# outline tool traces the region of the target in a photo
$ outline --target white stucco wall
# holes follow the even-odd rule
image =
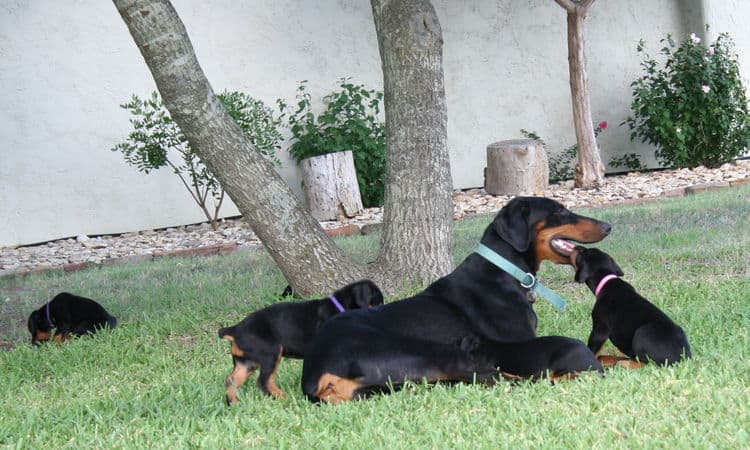
[[[103,1],[0,1],[0,84],[5,92],[0,107],[0,245],[25,244],[81,234],[106,234],[202,221],[203,217],[175,176],[166,170],[145,176],[125,164],[120,154],[108,151],[129,132],[128,113],[117,106],[135,93],[144,96],[156,89],[146,65],[111,2]],[[481,186],[486,144],[519,136],[521,127],[539,133],[555,152],[574,143],[568,80],[565,14],[552,0],[480,0],[468,2],[433,0],[443,28],[449,143],[454,186],[460,188]],[[369,0],[287,0],[223,1],[172,0],[192,40],[198,58],[215,91],[243,90],[271,105],[279,97],[293,98],[299,80],[308,79],[311,94],[321,96],[333,90],[339,77],[348,76],[373,88],[382,89],[380,63]],[[634,45],[644,37],[655,54],[660,40],[668,31],[681,37],[692,31],[697,10],[712,23],[712,32],[730,31],[737,42],[745,74],[749,74],[750,41],[745,2],[709,0],[617,1],[601,0],[594,5],[587,23],[587,54],[594,121],[608,120],[610,127],[599,139],[605,162],[615,155],[631,152],[645,154],[644,162],[653,163],[650,148],[629,142],[627,127],[617,127],[629,113],[631,80],[641,72]],[[299,192],[299,173],[283,149],[280,155],[285,164],[279,171],[295,191]],[[238,214],[232,204],[223,208],[226,215]]]

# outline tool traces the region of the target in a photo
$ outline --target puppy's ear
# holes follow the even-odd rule
[[[588,265],[585,260],[586,249],[584,248],[579,249],[577,246],[576,248],[575,266],[576,270],[574,278],[575,281],[581,283],[585,282],[591,275]]]
[[[613,262],[614,267],[615,271],[615,275],[620,276],[620,277],[625,275],[621,268],[617,264]]]
[[[352,294],[353,304],[358,308],[367,308],[371,306],[383,305],[383,297],[382,293],[375,283],[369,280],[364,280],[354,285],[352,289]]]
[[[516,251],[523,252],[527,250],[531,241],[531,237],[529,227],[529,217],[530,207],[527,201],[516,199],[507,204],[500,212],[495,219],[493,223],[495,230],[499,236],[513,247]]]

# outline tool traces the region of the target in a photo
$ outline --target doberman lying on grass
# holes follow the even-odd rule
[[[630,358],[637,358],[638,361],[600,355],[601,362],[606,365],[616,364],[627,367],[636,368],[650,360],[660,365],[676,363],[692,356],[686,333],[657,307],[636,292],[632,286],[620,278],[623,274],[622,270],[609,255],[597,249],[576,246],[571,254],[571,260],[576,270],[575,280],[586,284],[596,296],[596,302],[592,312],[593,328],[589,337],[588,346],[592,352],[598,354],[606,340],[610,339],[617,348]]]
[[[231,341],[231,352],[234,365],[234,369],[226,379],[226,399],[229,406],[237,401],[237,390],[258,367],[260,367],[258,384],[262,391],[275,397],[281,397],[285,394],[275,385],[275,376],[281,357],[299,358],[303,356],[305,347],[310,341],[321,324],[334,315],[347,311],[360,308],[366,308],[383,304],[383,297],[379,288],[371,280],[363,280],[346,286],[327,298],[317,300],[284,302],[272,305],[252,313],[236,325],[219,329],[218,336]]]
[[[422,292],[410,298],[367,310],[361,310],[333,317],[321,327],[304,357],[302,380],[302,390],[311,401],[344,402],[374,392],[387,392],[389,387],[407,380],[435,382],[442,380],[490,383],[500,375],[494,367],[489,367],[486,359],[461,349],[456,343],[467,336],[474,335],[482,339],[501,342],[528,341],[535,337],[537,318],[527,298],[528,289],[508,273],[478,253],[472,253],[451,273],[434,282]],[[521,197],[510,201],[487,228],[480,243],[529,274],[535,274],[543,260],[559,264],[570,264],[571,240],[583,243],[598,242],[609,234],[611,227],[606,223],[575,214],[556,202],[547,198]]]
[[[37,310],[32,312],[28,319],[28,329],[32,336],[31,341],[32,345],[37,346],[46,341],[62,342],[66,341],[72,336],[80,336],[94,333],[99,329],[105,327],[114,328],[117,323],[116,318],[110,315],[100,304],[93,300],[68,293],[62,292],[54,297],[53,299]],[[54,337],[51,333],[54,328]]]

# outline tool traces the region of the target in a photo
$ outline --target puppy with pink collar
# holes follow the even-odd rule
[[[597,249],[576,246],[571,254],[571,262],[575,269],[575,281],[585,283],[592,291],[597,299],[592,312],[593,327],[588,340],[588,348],[597,355],[608,338],[623,353],[632,359],[637,359],[640,364],[652,361],[660,365],[670,365],[692,356],[686,333],[661,310],[638,293],[631,285],[620,278],[623,274],[622,270],[608,254]]]

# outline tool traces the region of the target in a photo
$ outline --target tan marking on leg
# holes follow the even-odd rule
[[[625,357],[611,355],[599,354],[597,358],[602,366],[607,367],[612,367],[619,364],[622,360],[629,360],[629,358]]]
[[[62,343],[70,339],[68,334],[57,334],[57,333],[53,336],[52,340],[56,343]]]
[[[565,380],[571,380],[576,378],[579,374],[580,373],[574,372],[568,372],[564,374],[560,375],[555,374],[554,371],[550,371],[549,376],[549,380],[553,383],[554,383]]]
[[[528,378],[517,375],[506,372],[500,372],[501,376],[506,379],[513,380],[525,380]]]
[[[324,401],[335,404],[346,401],[352,400],[356,390],[362,387],[357,381],[337,376],[332,374],[326,373],[320,377],[317,391],[314,395],[318,398]]]
[[[230,352],[234,357],[244,357],[244,352],[240,349],[236,343],[237,342],[232,341]]]
[[[235,362],[234,369],[226,379],[225,382],[227,402],[231,405],[237,401],[237,391],[247,379],[254,371],[254,369],[250,370],[247,366]]]
[[[271,373],[266,384],[266,389],[272,394],[274,398],[280,399],[285,397],[285,393],[281,389],[276,386],[275,382],[275,378],[278,367],[282,358],[283,350],[283,346],[280,350]]]
[[[634,360],[630,359],[622,359],[616,363],[618,367],[622,367],[628,369],[638,369],[643,367],[647,364]]]

